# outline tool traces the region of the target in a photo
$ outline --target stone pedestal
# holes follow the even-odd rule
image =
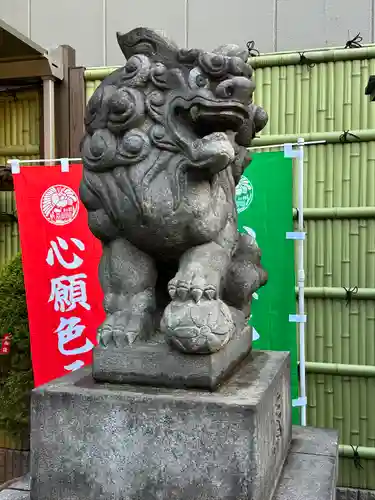
[[[93,382],[90,367],[33,390],[32,408],[31,500],[228,500],[315,499],[324,500],[333,498],[336,472],[337,435],[335,451],[330,450],[326,456],[318,456],[323,448],[314,451],[314,440],[303,430],[292,444],[289,354],[257,351],[248,356],[230,379],[215,392],[128,385],[115,385]],[[301,485],[307,482],[312,488],[312,480],[324,485],[305,494]],[[328,441],[326,435],[321,441]]]
[[[228,382],[215,392],[156,388],[143,386],[95,384],[92,380],[91,369],[84,369],[35,390],[32,399],[32,452],[31,456],[32,500],[67,500],[108,499],[135,500],[150,499],[181,500],[204,499],[269,500],[272,496],[291,441],[290,375],[289,357],[286,353],[268,352],[256,352],[249,356]]]
[[[219,351],[211,354],[186,354],[173,349],[166,343],[163,335],[155,335],[152,340],[143,343],[139,342],[114,349],[108,349],[99,344],[94,349],[92,371],[93,378],[98,382],[110,382],[114,383],[150,385],[156,387],[187,388],[215,390],[250,352],[252,345],[252,329],[247,325],[243,330],[236,331],[232,340]]]
[[[333,430],[319,429],[307,427],[293,427],[291,447],[281,474],[273,500],[333,500],[335,496],[335,490],[337,470],[338,433]],[[29,491],[29,479],[25,478],[20,486],[20,481],[16,481],[2,492],[0,487],[0,500],[30,500]],[[343,489],[338,488],[336,498],[342,500],[373,500],[375,496],[374,492],[351,490],[346,490],[342,493]],[[205,498],[203,491],[198,498]]]

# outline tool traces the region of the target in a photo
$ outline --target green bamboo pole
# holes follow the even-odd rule
[[[94,67],[86,69],[84,73],[84,77],[86,81],[89,81],[102,80],[105,78],[114,71],[120,67],[121,66],[113,66],[109,67]]]
[[[344,364],[340,363],[311,362],[310,362],[306,361],[306,373],[346,376],[363,377],[370,378],[375,377],[375,366],[371,365]]]
[[[358,450],[356,446],[354,448],[362,459],[375,460],[375,449],[374,447],[370,447],[358,446]],[[354,454],[353,449],[350,445],[339,445],[339,453],[340,457],[353,458]]]
[[[12,145],[0,146],[0,156],[11,157],[11,156],[15,157],[26,156],[39,155],[39,145],[34,145],[28,144],[30,145]]]
[[[375,45],[370,45],[355,49],[344,49],[340,48],[334,49],[308,50],[303,53],[310,63],[324,63],[342,61],[364,60],[375,58]],[[301,63],[301,54],[298,52],[281,52],[274,54],[268,54],[248,59],[248,63],[255,69],[275,66],[280,67],[292,65],[297,65]],[[120,66],[112,66],[110,67],[93,67],[85,70],[85,79],[86,81],[103,79]]]
[[[320,132],[296,134],[276,135],[263,135],[254,139],[250,149],[262,146],[282,145],[286,143],[297,143],[298,138],[300,137],[304,138],[305,142],[315,142],[324,141],[329,144],[340,143],[343,131],[337,131],[333,132]],[[375,140],[375,129],[365,129],[361,130],[350,130],[350,134],[346,137],[347,142],[367,142]],[[354,134],[357,137],[353,137]]]
[[[328,62],[362,60],[371,59],[375,57],[375,45],[371,45],[356,49],[346,49],[314,50],[309,50],[304,52],[305,57],[307,58],[309,63],[326,63]],[[298,52],[281,52],[276,54],[267,54],[257,57],[249,58],[248,62],[254,69],[267,67],[297,65],[301,63],[301,54]],[[88,81],[92,80],[103,79],[120,66],[114,66],[110,67],[96,67],[85,69],[85,79]]]
[[[375,45],[371,45],[355,49],[344,49],[340,48],[327,50],[310,50],[302,52],[308,61],[308,64],[315,63],[313,64],[341,61],[347,61],[371,59],[375,57]],[[255,57],[249,58],[248,62],[254,69],[267,67],[296,65],[301,64],[301,53],[297,52],[280,52],[282,53],[271,54],[267,54]],[[301,65],[307,67],[306,65]]]
[[[338,219],[362,219],[375,218],[375,206],[360,206],[356,207],[335,207],[313,208],[304,208],[304,218],[307,220],[315,220]],[[297,217],[297,210],[293,208],[293,218],[296,219]]]
[[[305,287],[305,298],[330,299],[347,299],[347,294],[346,290],[342,287]],[[365,300],[375,300],[375,288],[359,288],[355,293],[353,292],[351,296],[352,299]],[[348,288],[355,285],[348,284],[347,287]],[[296,287],[296,294],[298,294],[298,290]]]

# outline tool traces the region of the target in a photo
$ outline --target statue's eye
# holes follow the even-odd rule
[[[191,89],[201,89],[209,86],[209,80],[205,75],[200,69],[200,68],[195,67],[190,71],[189,76],[189,85]]]
[[[198,87],[202,88],[207,86],[208,84],[208,80],[203,75],[199,74],[196,78],[196,83],[197,87]]]

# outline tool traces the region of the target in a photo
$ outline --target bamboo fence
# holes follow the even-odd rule
[[[307,319],[306,344],[308,403],[308,423],[315,426],[337,428],[340,433],[340,456],[339,485],[349,487],[375,489],[374,461],[375,457],[375,414],[373,406],[375,397],[375,245],[375,105],[370,103],[364,93],[369,76],[375,73],[375,46],[357,49],[314,51],[305,52],[303,62],[300,54],[277,54],[252,59],[257,87],[256,101],[270,111],[270,121],[261,137],[257,141],[259,145],[269,145],[295,141],[298,136],[303,136],[307,141],[326,140],[328,144],[306,147],[304,192],[307,240],[305,260],[306,276],[306,305]],[[354,450],[360,455],[360,467],[354,460]]]

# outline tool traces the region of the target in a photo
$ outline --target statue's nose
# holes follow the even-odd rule
[[[234,77],[224,81],[219,84],[216,89],[216,94],[219,98],[232,99],[238,100],[243,102],[249,101],[255,88],[254,82],[244,77],[238,76],[240,77]]]

